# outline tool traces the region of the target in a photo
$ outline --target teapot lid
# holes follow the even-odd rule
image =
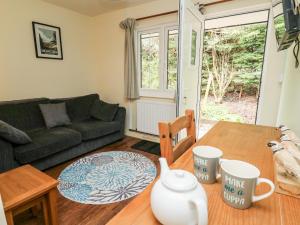
[[[189,191],[195,188],[196,187],[198,182],[195,176],[189,172],[188,171],[180,170],[170,170],[169,172],[162,177],[162,184],[168,188],[174,191],[181,191],[179,192]]]

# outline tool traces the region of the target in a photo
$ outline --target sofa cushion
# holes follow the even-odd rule
[[[110,104],[100,100],[96,100],[93,105],[91,109],[91,116],[96,119],[104,121],[109,122],[113,121],[118,110],[119,106],[119,104]]]
[[[107,122],[96,120],[91,119],[86,121],[76,122],[69,126],[69,128],[73,129],[81,133],[82,137],[82,140],[86,141],[89,140],[94,139],[110,134],[120,131],[121,126],[120,122],[117,121]]]
[[[31,138],[24,132],[12,126],[5,122],[0,120],[0,137],[11,143],[16,144],[26,144],[32,142]]]
[[[81,134],[74,130],[68,128],[62,127],[50,129],[43,129],[32,131],[28,133],[31,138],[33,142],[32,143],[15,147],[14,151],[17,162],[18,160],[22,164],[29,163],[34,161],[48,156],[64,150],[77,145],[81,143]]]
[[[46,124],[47,128],[51,128],[59,126],[68,125],[72,124],[66,110],[66,106],[64,102],[63,103],[45,104],[40,104],[39,106]]]
[[[51,103],[57,103],[66,102],[67,112],[72,122],[73,121],[83,121],[88,119],[91,117],[90,112],[92,106],[96,99],[100,99],[98,94],[91,94],[89,95],[71,98],[57,99],[53,99],[52,98]]]
[[[45,124],[41,113],[38,105],[40,104],[44,104],[49,103],[49,99],[43,98],[39,98],[41,99],[36,99],[20,100],[5,102],[0,102],[0,120],[2,120],[7,123],[21,130],[26,131],[34,129],[43,128],[45,128]]]

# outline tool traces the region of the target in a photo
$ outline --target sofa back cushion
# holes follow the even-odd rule
[[[71,98],[55,99],[50,100],[51,103],[56,103],[65,102],[66,104],[67,112],[72,122],[73,121],[83,121],[88,119],[91,118],[90,112],[93,104],[98,98],[99,100],[99,95],[97,94],[90,94],[90,95],[75,97]]]
[[[71,123],[70,119],[67,113],[66,106],[65,102],[61,103],[51,104],[40,104],[39,106],[44,119],[46,125],[48,129],[59,126],[70,125]]]
[[[37,99],[31,99],[11,101],[4,102],[0,102],[0,120],[1,120],[23,131],[27,131],[35,129],[44,128],[45,124],[40,110],[39,108],[39,104],[45,104],[49,103],[49,99],[45,98],[39,98]]]

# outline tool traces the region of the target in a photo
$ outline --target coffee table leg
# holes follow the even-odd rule
[[[48,206],[46,198],[43,198],[42,201],[42,205],[43,213],[44,221],[45,225],[49,225],[49,213]]]
[[[58,225],[57,208],[57,193],[56,189],[53,189],[49,191],[48,196],[48,203],[49,207],[48,207],[50,219],[51,221],[51,225]]]
[[[6,212],[5,212],[7,223],[7,225],[14,225],[13,215],[12,211],[8,211]]]

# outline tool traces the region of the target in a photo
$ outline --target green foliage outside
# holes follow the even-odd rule
[[[204,111],[203,112],[202,117],[206,119],[217,121],[225,121],[240,122],[244,122],[244,121],[243,117],[237,114],[230,113],[228,109],[223,105],[221,104],[217,105],[211,102],[209,103],[208,103]]]
[[[142,83],[142,88],[153,89],[159,89],[160,85],[160,56],[159,58],[160,50],[159,36],[158,32],[153,34],[141,35],[141,61]],[[178,40],[178,30],[170,30],[168,35],[167,56],[167,86],[166,88],[174,90],[176,89],[177,71],[177,58],[178,50],[177,52]]]
[[[167,61],[168,69],[167,67],[168,73],[168,81],[167,88],[173,90],[177,89],[176,88],[177,78],[177,68],[178,52],[177,48],[178,44],[178,30],[174,30],[169,32],[168,41],[168,63]]]
[[[285,27],[284,19],[284,15],[282,14],[274,18],[275,29],[276,33],[276,38],[279,43],[280,39],[281,41],[286,30]]]
[[[263,61],[267,23],[256,24],[239,26],[228,28],[210,30],[205,33],[204,40],[204,47],[203,66],[201,87],[202,101],[202,113],[203,118],[211,120],[221,120],[238,121],[242,122],[243,118],[235,114],[230,114],[226,108],[220,106],[227,95],[235,93],[239,94],[239,99],[243,96],[258,96],[259,90]],[[214,102],[208,102],[208,96],[214,96]]]
[[[203,72],[202,77],[202,93],[204,93],[207,82],[209,70],[213,71],[213,62],[212,51],[216,52],[218,58],[223,55],[228,54],[229,56],[227,60],[234,77],[228,88],[228,91],[232,90],[238,86],[243,85],[247,94],[252,95],[258,91],[264,54],[264,49],[266,33],[266,23],[260,23],[262,24],[247,25],[229,28],[217,29],[205,32],[204,43]],[[212,86],[210,90],[212,92]]]
[[[158,89],[160,84],[159,83],[159,36],[158,32],[150,35],[141,35],[141,61],[142,83],[142,88],[153,89]]]
[[[267,27],[266,23],[238,26],[229,28],[215,29],[206,32],[204,38],[204,44],[203,67],[201,84],[202,104],[202,118],[213,120],[224,120],[240,122],[244,121],[242,116],[230,112],[225,106],[221,104],[227,95],[235,93],[239,94],[240,98],[244,96],[257,96],[259,92],[259,87],[261,76],[261,72],[264,54],[264,49]],[[141,36],[141,58],[142,88],[157,89],[160,87],[160,65],[159,50],[160,46],[158,33],[154,33]],[[177,56],[178,34],[177,30],[169,31],[167,50],[167,89],[176,89],[177,69]],[[208,102],[208,97],[216,99],[214,102]]]
[[[197,32],[193,30],[192,29],[192,34],[191,49],[191,65],[195,65],[196,63],[196,55],[197,39]]]

